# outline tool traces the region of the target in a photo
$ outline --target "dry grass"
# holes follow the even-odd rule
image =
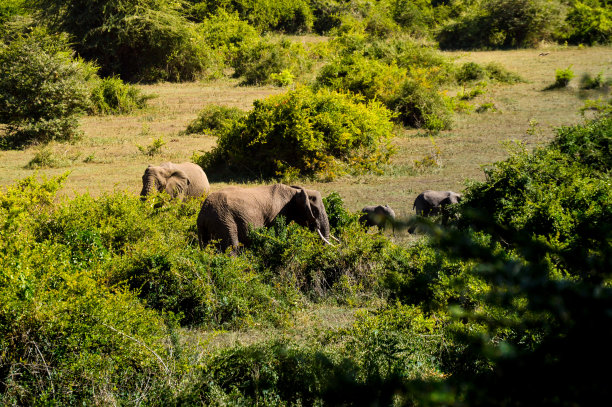
[[[446,53],[460,61],[497,62],[527,79],[528,83],[514,85],[490,84],[485,95],[479,96],[473,103],[492,101],[501,112],[476,113],[456,115],[454,128],[434,137],[440,152],[441,167],[427,169],[415,173],[412,169],[415,160],[420,160],[434,149],[431,139],[419,131],[400,129],[396,142],[399,152],[386,176],[347,177],[326,183],[304,183],[327,194],[332,191],[340,192],[350,209],[357,210],[367,204],[390,204],[399,216],[412,214],[412,203],[417,194],[425,189],[443,189],[462,190],[465,179],[483,179],[481,166],[504,158],[507,154],[502,142],[508,140],[521,140],[531,147],[551,139],[554,127],[576,123],[581,119],[578,110],[584,103],[584,98],[597,98],[597,93],[578,91],[575,78],[568,89],[544,92],[544,88],[554,81],[555,69],[571,66],[578,79],[585,71],[595,75],[602,70],[605,78],[612,75],[612,52],[610,47],[581,48],[559,48],[507,51]],[[178,135],[205,105],[216,104],[251,109],[253,101],[285,90],[272,87],[240,87],[233,79],[208,83],[165,84],[141,86],[143,92],[157,94],[149,110],[130,116],[108,116],[86,117],[82,119],[83,138],[75,144],[52,144],[50,149],[60,157],[71,157],[72,164],[62,168],[38,170],[38,174],[55,175],[71,170],[64,193],[70,195],[87,192],[96,195],[115,190],[125,190],[137,194],[141,187],[141,176],[147,164],[168,161],[187,162],[195,151],[207,151],[215,145],[215,139],[209,135],[183,136]],[[39,150],[36,146],[22,151],[0,151],[0,185],[6,185],[32,174],[25,166]],[[145,147],[160,138],[165,142],[161,154],[151,157],[142,154],[137,146]],[[531,123],[538,123],[533,133],[527,134]],[[226,184],[213,184],[213,191]],[[544,51],[549,55],[539,56]]]

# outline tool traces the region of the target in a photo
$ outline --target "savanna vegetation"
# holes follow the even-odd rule
[[[4,405],[321,405],[462,406],[596,405],[611,396],[604,369],[612,360],[612,292],[611,67],[612,7],[607,0],[418,0],[183,1],[149,0],[83,1],[9,0],[0,4],[0,401]],[[160,193],[143,200],[136,195],[147,163],[195,161],[206,170],[213,192],[227,185],[290,182],[321,190],[336,245],[323,245],[317,234],[279,217],[271,228],[250,230],[250,245],[234,255],[198,245],[196,221],[204,197],[180,202]],[[437,218],[413,218],[412,199],[424,189],[462,190],[464,199]],[[363,205],[390,203],[399,215],[394,228],[383,231],[360,224],[358,211]]]

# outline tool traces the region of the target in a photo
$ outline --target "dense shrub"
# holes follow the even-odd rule
[[[218,145],[213,151],[205,154],[199,162],[206,169],[221,165],[240,169],[241,173],[267,177],[288,177],[300,175],[332,177],[345,172],[356,172],[379,171],[381,165],[388,162],[393,150],[390,142],[392,135],[391,113],[378,102],[362,103],[359,98],[325,90],[313,91],[305,87],[255,102],[253,110],[229,130],[219,136]]]
[[[175,81],[193,80],[215,72],[219,61],[218,56],[210,50],[203,37],[197,30],[195,25],[187,21],[178,11],[178,3],[165,0],[122,0],[114,2],[89,2],[85,5],[79,0],[38,0],[30,2],[40,13],[42,18],[56,30],[69,33],[75,41],[74,47],[81,56],[99,64],[103,75],[119,74],[122,79],[133,81],[137,80],[148,81],[168,80]]]
[[[126,84],[118,77],[108,77],[100,80],[91,92],[91,100],[90,113],[97,114],[125,114],[130,113],[136,110],[146,108],[148,100],[154,97],[154,95],[144,95],[141,90],[132,85]]]
[[[388,65],[378,60],[372,60],[356,53],[355,54],[337,59],[324,66],[319,73],[316,80],[317,85],[327,87],[336,90],[344,90],[363,95],[368,99],[378,99],[386,104],[400,89],[402,82],[406,80],[407,72],[406,68],[399,68],[396,64]]]
[[[7,44],[0,46],[0,123],[6,124],[6,135],[0,142],[3,147],[17,147],[34,142],[46,143],[52,140],[73,140],[79,136],[77,118],[89,105],[89,80],[95,76],[96,68],[75,57],[68,47],[66,38],[62,36],[50,36],[41,30],[36,30],[29,35],[19,36]]]
[[[609,250],[609,243],[601,237],[607,232],[601,228],[612,220],[612,210],[608,204],[612,196],[608,174],[610,166],[609,136],[612,122],[608,117],[600,121],[558,130],[558,135],[551,147],[537,150],[531,154],[521,150],[515,151],[508,160],[497,163],[486,172],[487,182],[475,184],[467,190],[465,209],[477,212],[481,218],[482,227],[500,229],[496,231],[506,243],[517,244],[508,236],[504,236],[503,228],[509,227],[539,238],[558,253],[550,259],[552,265],[562,271],[588,275],[590,267],[582,263],[587,260],[597,263],[596,258]]]
[[[280,1],[276,0],[233,0],[223,1],[205,0],[196,2],[190,9],[189,14],[193,16],[197,19],[208,18],[224,11],[238,13],[241,19],[247,21],[254,26],[263,31],[282,31],[288,33],[301,33],[310,31],[313,24],[313,16],[312,11],[307,0],[295,0],[291,1],[285,0]]]
[[[243,84],[248,85],[259,85],[274,82],[272,75],[287,71],[295,76],[305,72],[310,68],[312,63],[304,47],[301,43],[295,43],[287,39],[275,40],[270,40],[264,38],[246,43],[238,50],[235,58],[232,62],[232,67],[235,69],[234,76],[244,78]]]
[[[449,104],[439,90],[432,83],[428,81],[428,76],[425,71],[423,74],[415,78],[410,78],[403,83],[402,87],[398,93],[389,103],[390,108],[398,114],[404,124],[414,127],[432,130],[442,130],[450,128],[452,121],[452,112]]]
[[[607,2],[601,5],[599,1],[587,3],[588,2],[574,1],[571,6],[566,19],[567,24],[570,32],[563,36],[568,42],[576,44],[609,44],[612,40],[612,10]]]
[[[510,48],[535,46],[539,41],[552,39],[561,26],[563,17],[562,6],[557,1],[535,0],[495,0],[481,3],[477,2],[465,13],[443,26],[438,35],[438,40],[441,48],[448,49]]]
[[[197,118],[189,124],[185,131],[185,134],[203,133],[210,132],[216,133],[225,131],[231,127],[234,122],[246,115],[246,112],[234,107],[229,107],[218,105],[209,105],[200,111]]]
[[[468,62],[463,64],[456,70],[455,75],[457,81],[461,84],[488,79],[504,83],[512,84],[514,83],[525,82],[518,74],[509,71],[500,64],[493,62],[483,66],[474,62]]]
[[[21,15],[25,14],[26,11],[24,5],[24,0],[4,0],[0,5],[0,24],[4,24],[14,16]]]
[[[95,233],[72,233],[66,236],[74,243],[70,245],[57,241],[41,240],[38,231],[52,209],[55,195],[65,177],[37,182],[32,176],[0,192],[0,249],[4,254],[0,259],[0,298],[3,305],[0,311],[0,346],[3,350],[2,358],[0,403],[6,404],[29,405],[44,402],[62,404],[80,404],[86,402],[108,403],[130,394],[146,400],[154,399],[154,394],[169,391],[169,376],[178,373],[171,364],[170,350],[166,341],[168,331],[163,318],[147,309],[131,293],[110,289],[97,279],[103,272],[102,266],[108,258],[108,252],[101,247]]]
[[[248,44],[256,41],[259,34],[258,30],[252,26],[246,21],[240,19],[237,13],[229,13],[224,10],[219,10],[217,14],[212,15],[201,22],[198,29],[203,35],[207,43],[218,53],[223,56],[225,63],[231,64],[236,57],[240,48],[245,44]]]
[[[219,352],[200,373],[189,388],[178,399],[178,404],[230,402],[252,405],[388,405],[399,402],[408,404],[427,399],[413,390],[407,392],[409,380],[437,380],[441,375],[437,365],[438,359],[430,355],[437,353],[441,346],[442,338],[435,321],[412,307],[394,306],[374,313],[362,312],[350,327],[328,334],[323,343],[317,338],[308,338],[299,342],[285,338],[275,338],[253,345],[239,346]]]

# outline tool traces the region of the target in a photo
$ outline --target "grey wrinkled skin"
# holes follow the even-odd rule
[[[206,175],[200,166],[196,164],[187,162],[179,164],[175,164],[170,162],[166,162],[157,166],[149,165],[142,178],[143,186],[140,195],[144,198],[152,193],[166,191],[171,197],[182,199],[190,197],[201,197],[209,192],[210,186]]]
[[[360,216],[360,221],[363,222],[367,226],[376,226],[384,229],[388,225],[394,226],[395,217],[395,213],[391,207],[387,205],[373,205],[364,207],[361,211],[364,214]]]
[[[456,193],[452,191],[440,191],[426,190],[417,196],[414,202],[413,209],[416,209],[416,215],[427,217],[427,216],[439,214],[440,212],[445,206],[458,203],[462,198],[462,194]]]
[[[330,229],[328,217],[324,207],[321,195],[318,191],[306,189],[298,186],[289,186],[282,184],[273,185],[248,188],[236,187],[228,187],[210,194],[204,202],[197,218],[197,224],[200,247],[204,248],[211,240],[220,240],[220,249],[224,250],[231,246],[234,254],[239,246],[249,244],[248,236],[249,226],[253,228],[266,227],[271,226],[278,215],[284,216],[288,223],[293,221],[314,231],[318,230],[325,240],[330,238]]]

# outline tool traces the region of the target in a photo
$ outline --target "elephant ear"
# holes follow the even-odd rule
[[[190,182],[186,174],[181,170],[173,170],[166,181],[166,192],[173,197],[178,196],[185,192]]]

